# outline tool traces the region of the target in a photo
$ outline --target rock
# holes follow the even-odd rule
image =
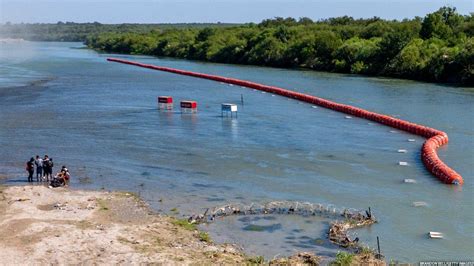
[[[220,249],[215,246],[208,246],[204,248],[204,252],[218,252],[219,250]]]

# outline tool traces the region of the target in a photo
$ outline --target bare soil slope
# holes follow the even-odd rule
[[[61,188],[51,189],[41,186],[24,186],[0,188],[0,251],[1,255],[0,264],[95,264],[131,264],[150,263],[185,264],[244,263],[248,259],[233,246],[216,245],[206,242],[197,230],[172,218],[151,213],[144,203],[132,194],[117,192],[112,193],[92,191],[78,191]]]

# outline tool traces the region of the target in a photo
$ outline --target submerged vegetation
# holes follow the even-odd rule
[[[401,21],[380,19],[376,17],[369,19],[356,19],[347,16],[314,21],[308,18],[278,18],[265,20],[258,24],[180,24],[174,25],[154,24],[141,24],[103,25],[99,23],[78,24],[72,23],[20,25],[5,25],[0,27],[0,34],[11,37],[22,37],[21,30],[27,38],[36,40],[85,41],[88,47],[105,52],[162,56],[223,63],[246,64],[288,68],[304,68],[322,71],[382,76],[467,85],[474,85],[474,14],[464,16],[457,13],[455,8],[442,7],[438,11],[428,14],[423,18],[405,19]],[[25,33],[40,32],[32,36]]]

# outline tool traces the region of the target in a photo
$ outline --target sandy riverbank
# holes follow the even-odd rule
[[[253,258],[248,257],[237,247],[231,244],[221,245],[213,244],[206,233],[198,231],[195,226],[184,221],[151,212],[146,203],[133,194],[125,192],[84,191],[61,188],[50,189],[43,185],[27,186],[0,187],[0,255],[0,264],[8,265],[17,264],[139,264],[148,263],[171,264],[256,264],[264,262],[261,257]],[[313,254],[301,253],[289,258],[279,259],[269,263],[284,265],[318,264],[319,258]],[[366,261],[375,264],[384,264],[379,261],[374,263],[373,258],[358,255],[352,262]]]
[[[0,242],[1,264],[9,265],[16,264],[77,264],[81,263],[102,264],[176,263],[183,264],[242,263],[248,259],[232,245],[216,245],[203,241],[203,235],[193,228],[181,225],[175,219],[150,213],[144,202],[129,193],[116,192],[112,193],[92,191],[75,191],[62,188],[52,189],[42,186],[19,186],[3,188],[0,197]]]

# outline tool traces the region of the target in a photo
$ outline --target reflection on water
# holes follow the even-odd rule
[[[225,117],[223,117],[222,120],[222,127],[224,134],[229,134],[229,135],[233,141],[239,140],[238,139],[238,120],[236,119]]]
[[[404,261],[472,259],[474,232],[473,196],[474,128],[472,121],[474,91],[470,89],[395,80],[245,66],[234,66],[134,56],[122,56],[133,60],[213,74],[235,77],[301,91],[386,114],[398,115],[402,118],[446,131],[450,137],[450,144],[440,150],[440,158],[464,176],[466,184],[461,188],[443,185],[425,170],[419,158],[423,139],[357,118],[346,119],[343,114],[240,87],[106,62],[105,57],[87,50],[69,48],[81,45],[76,43],[27,43],[11,47],[0,46],[0,68],[2,80],[0,84],[0,146],[0,174],[6,174],[12,184],[24,178],[23,162],[32,155],[49,153],[59,165],[66,164],[73,174],[72,187],[93,189],[120,189],[138,192],[156,209],[166,211],[177,207],[182,215],[203,212],[207,208],[232,202],[250,203],[278,200],[304,201],[363,209],[370,206],[381,223],[356,231],[362,241],[374,246],[378,235],[386,256]],[[213,236],[223,241],[234,240],[253,252],[269,256],[290,254],[302,242],[301,237],[324,239],[324,220],[308,224],[300,216],[270,221],[235,221],[226,219],[208,226]],[[176,102],[186,99],[196,100],[200,106],[197,114],[181,114],[177,105],[174,112],[158,112],[156,100],[157,95],[172,95]],[[238,119],[221,118],[220,103],[240,103],[243,94],[246,108],[239,107]],[[252,224],[263,226],[282,225],[271,232],[241,230]],[[447,237],[440,242],[427,239],[427,231],[441,231]],[[329,253],[335,252],[331,246],[308,244],[307,248]],[[47,83],[16,87],[41,78],[54,78]],[[262,234],[255,245],[244,237],[248,234]],[[413,201],[426,201],[429,207],[413,207]],[[418,184],[404,184],[404,178],[416,179]],[[410,166],[399,166],[398,161],[406,161]],[[406,149],[407,153],[397,153],[398,149]],[[303,230],[299,236],[291,230]]]

